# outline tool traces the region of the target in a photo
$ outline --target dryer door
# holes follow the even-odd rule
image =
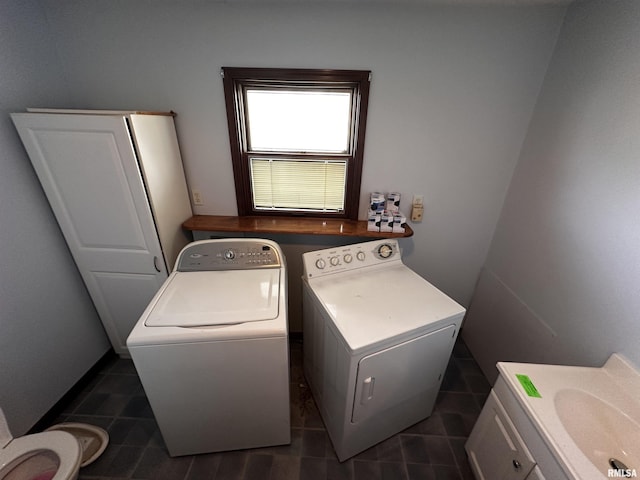
[[[456,325],[450,325],[386,349],[364,357],[359,362],[352,416],[352,422],[357,423],[419,395],[424,395],[426,401],[437,393],[448,363],[455,339]]]

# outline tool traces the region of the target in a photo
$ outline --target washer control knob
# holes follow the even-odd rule
[[[360,261],[364,261],[366,256],[366,254],[364,252],[360,251],[356,254],[356,258]]]
[[[318,259],[315,263],[316,267],[319,269],[324,269],[326,266],[326,262],[322,259]]]
[[[344,262],[347,263],[351,263],[353,259],[352,255],[350,254],[345,254],[343,258]]]
[[[334,256],[330,258],[330,264],[333,266],[337,266],[339,263],[339,258],[338,256]]]
[[[227,260],[232,260],[234,259],[236,255],[234,251],[230,249],[224,252],[224,258]]]

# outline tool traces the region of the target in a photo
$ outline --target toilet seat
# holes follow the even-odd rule
[[[101,428],[91,424],[71,422],[55,424],[44,431],[62,431],[70,434],[74,436],[78,442],[81,448],[81,459],[80,468],[86,467],[100,457],[107,447],[109,440],[108,432]]]
[[[52,431],[28,435],[11,440],[5,447],[0,450],[0,480],[5,478],[20,464],[28,462],[30,458],[40,453],[56,456],[58,463],[56,473],[51,477],[44,477],[53,480],[73,480],[77,478],[82,455],[80,445],[74,436],[69,433],[60,431]],[[31,478],[39,478],[35,476]]]

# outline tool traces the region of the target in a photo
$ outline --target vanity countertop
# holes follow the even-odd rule
[[[569,478],[590,479],[607,478],[610,474],[609,457],[614,454],[616,459],[623,454],[609,451],[630,452],[623,460],[628,469],[635,469],[640,476],[640,466],[637,462],[640,449],[640,372],[620,354],[613,354],[601,368],[503,362],[498,362],[498,369],[509,388],[532,421],[549,448],[556,456],[558,461]]]

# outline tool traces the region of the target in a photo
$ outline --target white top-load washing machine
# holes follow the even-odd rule
[[[420,421],[431,414],[465,311],[461,306],[403,264],[397,240],[388,239],[331,248],[303,254],[303,295],[304,371],[339,460],[343,461]]]
[[[276,445],[290,443],[289,376],[287,310],[287,289],[285,259],[279,246],[273,240],[247,239],[200,240],[187,245],[179,255],[174,270],[148,306],[128,338],[127,345],[170,455],[175,456]]]

